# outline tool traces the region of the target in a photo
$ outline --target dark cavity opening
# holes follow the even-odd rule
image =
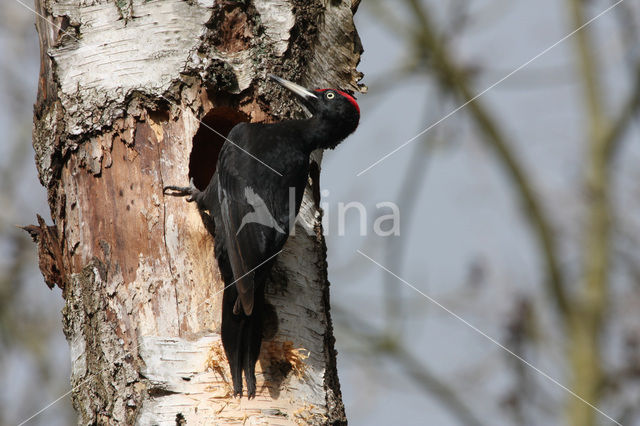
[[[235,125],[241,122],[249,122],[249,117],[245,114],[232,108],[226,107],[219,107],[211,110],[201,121],[200,126],[193,139],[193,146],[189,162],[189,177],[194,179],[194,184],[198,189],[203,190],[207,187],[216,169],[218,156],[228,134]]]

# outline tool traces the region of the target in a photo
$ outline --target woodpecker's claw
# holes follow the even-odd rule
[[[163,189],[163,193],[166,195],[177,196],[181,197],[184,196],[188,196],[187,201],[190,202],[194,201],[194,196],[199,190],[195,186],[193,177],[192,179],[191,177],[189,187],[169,186],[165,186]],[[173,192],[166,192],[171,191]]]

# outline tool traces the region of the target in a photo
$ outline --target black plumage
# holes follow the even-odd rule
[[[188,201],[195,201],[201,212],[208,211],[213,220],[208,228],[215,236],[215,254],[225,285],[222,310],[222,342],[230,365],[235,395],[242,395],[242,371],[247,383],[248,398],[252,398],[256,391],[255,366],[259,355],[262,338],[262,317],[264,309],[264,286],[275,258],[285,244],[300,207],[309,172],[309,158],[312,151],[319,148],[333,148],[356,129],[360,115],[357,103],[350,95],[339,90],[323,89],[311,91],[279,77],[269,76],[274,80],[297,95],[312,115],[309,119],[287,120],[272,124],[256,123],[240,123],[231,130],[219,154],[216,171],[205,191],[200,191],[192,184],[188,187],[169,186],[164,189],[178,196],[189,196]]]

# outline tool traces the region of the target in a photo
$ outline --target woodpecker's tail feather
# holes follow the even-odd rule
[[[256,294],[253,312],[248,316],[242,312],[237,315],[233,313],[233,308],[236,302],[237,294],[236,287],[232,286],[225,290],[223,297],[223,310],[221,332],[223,344],[231,370],[234,392],[234,396],[242,396],[243,385],[242,381],[243,371],[247,386],[247,394],[249,399],[255,397],[256,389],[255,366],[259,355],[262,338],[262,326],[263,294]]]

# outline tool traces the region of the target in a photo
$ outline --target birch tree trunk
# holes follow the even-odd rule
[[[230,376],[219,336],[222,281],[214,257],[214,243],[193,204],[163,194],[163,185],[187,184],[190,177],[203,189],[214,171],[217,155],[223,141],[215,132],[225,134],[240,121],[267,121],[296,114],[297,107],[276,85],[265,83],[268,72],[314,87],[334,86],[359,91],[357,68],[362,49],[352,20],[358,1],[299,0],[214,1],[210,0],[36,0],[42,61],[38,97],[35,107],[33,139],[40,182],[47,188],[53,224],[27,227],[39,244],[40,265],[48,285],[61,285],[66,303],[63,313],[64,330],[71,347],[73,402],[81,424],[223,424],[227,423],[320,424],[346,424],[338,379],[330,313],[325,248],[317,201],[317,166],[306,191],[295,236],[289,240],[278,260],[267,289],[267,301],[274,305],[278,320],[270,324],[257,367],[258,393],[254,400],[232,398]]]

